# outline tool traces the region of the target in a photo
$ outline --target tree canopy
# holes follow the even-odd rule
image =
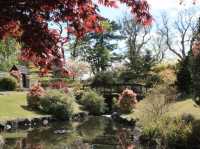
[[[117,57],[114,51],[117,47],[118,46],[117,42],[122,39],[123,39],[122,34],[121,36],[119,32],[120,30],[120,25],[113,21],[112,22],[107,20],[106,21],[102,21],[102,25],[104,29],[104,31],[99,33],[90,33],[86,34],[84,38],[80,40],[75,40],[72,44],[70,49],[72,50],[71,54],[72,58],[78,58],[89,63],[91,65],[91,69],[94,74],[102,71],[106,71],[109,66],[111,66],[111,64]]]
[[[8,71],[14,64],[18,64],[19,63],[18,58],[19,51],[20,47],[20,44],[15,41],[17,40],[10,38],[5,39],[7,40],[1,41],[0,42],[0,71]]]
[[[85,33],[92,32],[99,32],[103,31],[100,22],[103,18],[102,18],[98,9],[98,5],[92,0],[26,0],[11,0],[7,1],[1,0],[0,3],[1,8],[0,11],[0,38],[4,39],[9,36],[15,37],[18,41],[23,42],[23,46],[21,50],[21,59],[25,61],[32,61],[35,65],[40,67],[42,72],[46,72],[54,65],[58,66],[63,69],[64,65],[64,54],[61,48],[59,43],[66,42],[70,39],[70,35],[73,35],[79,38],[83,37]],[[147,1],[143,0],[98,0],[98,4],[99,3],[107,7],[117,7],[117,2],[125,3],[127,6],[131,8],[131,11],[134,15],[136,20],[141,23],[146,24],[150,23],[152,20],[151,14],[149,12],[149,7]],[[61,36],[58,31],[49,28],[49,22],[56,23],[61,23],[66,24],[66,28],[63,30],[66,32],[65,36]]]

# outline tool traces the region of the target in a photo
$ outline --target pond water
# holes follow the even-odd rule
[[[50,126],[51,127],[36,128],[28,130],[19,130],[12,132],[1,133],[5,140],[5,144],[3,149],[137,149],[142,148],[137,146],[137,139],[133,139],[135,138],[133,134],[135,130],[133,127],[124,126],[121,124],[114,123],[111,119],[103,117],[93,117],[81,123],[74,122],[72,123],[55,123]]]

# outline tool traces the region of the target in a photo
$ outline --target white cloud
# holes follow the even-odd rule
[[[169,9],[176,7],[177,1],[178,0],[148,0],[148,4],[149,3],[152,10],[165,10],[171,8]]]

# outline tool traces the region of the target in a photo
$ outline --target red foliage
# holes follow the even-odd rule
[[[30,96],[35,96],[35,97],[44,95],[45,91],[44,90],[41,86],[40,84],[34,84],[31,88],[28,94]]]
[[[76,75],[75,72],[71,71],[72,70],[67,70],[67,68],[65,68],[61,70],[61,76],[65,77],[64,76],[74,77]]]
[[[66,83],[63,81],[55,81],[57,82],[52,82],[49,86],[50,88],[55,89],[61,89],[67,87]]]
[[[127,97],[130,98],[136,98],[137,94],[133,92],[133,91],[129,89],[125,89],[122,93],[119,98],[119,102],[125,98]]]
[[[0,40],[9,36],[15,37],[18,41],[23,42],[23,46],[21,54],[21,59],[25,61],[32,61],[35,65],[41,67],[44,71],[51,69],[52,65],[55,65],[63,69],[63,60],[62,60],[64,56],[59,43],[68,40],[70,35],[74,35],[79,38],[83,37],[85,33],[90,32],[101,32],[102,30],[100,22],[103,18],[99,14],[97,5],[94,4],[93,0],[17,0],[13,1],[7,0],[0,0]],[[99,4],[100,3],[108,7],[117,7],[116,1],[127,4],[127,6],[131,8],[131,12],[134,14],[137,21],[146,25],[152,22],[152,18],[149,12],[149,7],[146,0],[99,0]],[[59,32],[49,29],[48,24],[50,22],[59,23],[63,23],[67,24],[66,32],[66,37],[62,37]]]
[[[50,83],[49,87],[52,89],[61,89],[66,93],[68,93],[69,90],[68,87],[64,81],[58,81]]]

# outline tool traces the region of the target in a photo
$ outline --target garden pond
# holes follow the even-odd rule
[[[132,126],[125,126],[122,124],[117,123],[112,121],[112,119],[105,117],[92,117],[87,120],[83,122],[70,122],[72,123],[57,122],[53,123],[48,127],[34,128],[27,130],[19,130],[8,132],[4,132],[0,134],[3,136],[5,143],[2,149],[140,149],[138,141],[137,133],[139,133],[139,129],[137,129]]]

